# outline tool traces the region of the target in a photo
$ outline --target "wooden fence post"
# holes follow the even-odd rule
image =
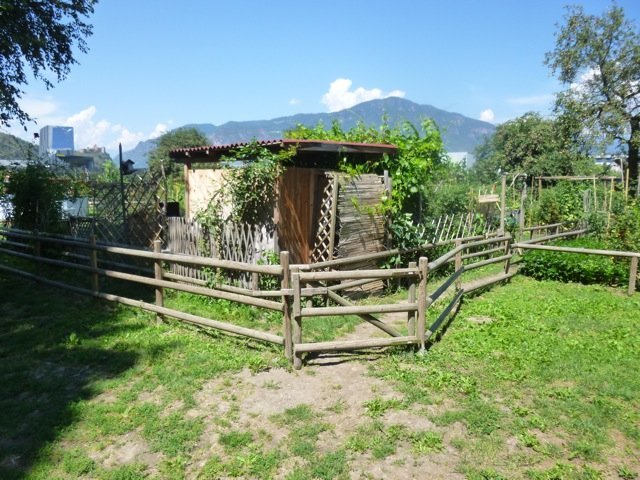
[[[163,279],[163,273],[162,264],[161,260],[155,259],[154,262],[154,274],[155,280],[162,281]],[[155,289],[155,300],[156,306],[163,307],[164,305],[164,288],[157,286]],[[154,253],[161,253],[161,240],[154,240]],[[161,314],[157,314],[156,319],[157,323],[162,323],[164,319]]]
[[[462,250],[458,250],[455,256],[455,272],[459,271],[462,267]],[[462,286],[462,279],[459,275],[455,281],[455,285],[456,291],[460,290]],[[461,246],[462,242],[460,239],[456,239],[455,246],[457,248]]]
[[[282,299],[284,308],[283,311],[283,332],[285,355],[286,359],[293,360],[292,328],[291,313],[291,296],[287,294],[283,294]],[[281,289],[286,290],[291,288],[290,256],[288,251],[284,251],[280,253],[280,264],[283,270],[281,284]]]
[[[628,289],[628,294],[632,296],[635,291],[635,288],[638,270],[638,258],[639,257],[635,256],[631,258]]]
[[[91,274],[91,285],[93,293],[95,294],[99,293],[99,276],[97,272],[98,264],[98,253],[96,247],[96,238],[95,234],[91,234],[90,239],[91,252],[90,253],[90,267],[94,270]]]
[[[527,190],[526,177],[521,194],[520,204],[519,225],[519,231],[518,238],[522,241],[525,224],[525,201],[527,197]]]
[[[507,175],[503,174],[501,180],[501,184],[500,207],[500,223],[499,232],[501,235],[504,234],[505,230],[506,203],[506,176]]]
[[[505,243],[504,255],[508,255],[513,252],[511,252],[511,248],[512,238],[510,234],[508,234],[507,239]],[[507,258],[505,261],[504,273],[508,275],[510,268],[510,258]]]
[[[300,275],[297,270],[292,273],[292,285],[294,297],[293,300],[293,309],[292,340],[293,347],[295,348],[295,344],[302,343],[302,328],[301,305],[301,292]],[[299,353],[294,353],[293,358],[293,363],[294,369],[299,370],[302,366],[302,359]]]
[[[408,328],[408,335],[411,336],[415,335],[416,327],[416,322],[417,312],[413,311],[414,312],[408,312],[407,324]],[[412,304],[416,302],[416,283],[415,279],[412,279],[408,291],[408,303]],[[416,268],[418,263],[414,262],[410,262],[408,266],[411,268]]]
[[[42,255],[42,245],[39,236],[38,230],[35,230],[33,233],[35,243],[34,244],[34,255],[36,258],[35,262],[35,266],[36,276],[39,278],[41,275],[41,265],[40,258]]]
[[[417,335],[418,342],[420,346],[420,351],[425,351],[425,345],[426,316],[427,294],[428,268],[428,259],[425,257],[420,257],[419,262],[420,282],[418,288],[418,304]]]

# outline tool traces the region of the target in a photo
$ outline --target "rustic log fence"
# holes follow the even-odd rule
[[[544,245],[538,245],[534,243],[526,242],[512,244],[514,248],[527,249],[533,249],[578,254],[595,255],[630,259],[629,272],[629,276],[627,292],[630,296],[635,292],[638,273],[638,260],[640,257],[640,253],[633,252],[605,250],[558,246]]]
[[[143,309],[155,313],[159,319],[170,317],[192,324],[211,328],[282,346],[286,355],[297,369],[302,366],[304,356],[321,352],[347,351],[412,344],[421,350],[458,310],[465,294],[509,279],[517,272],[512,266],[513,249],[543,248],[561,251],[615,256],[631,258],[631,264],[629,294],[634,292],[639,253],[596,251],[537,245],[556,238],[581,234],[583,230],[558,233],[515,244],[509,234],[454,240],[455,247],[430,263],[425,255],[403,268],[344,269],[361,261],[363,257],[376,260],[406,252],[391,251],[306,265],[290,265],[288,252],[280,252],[279,265],[259,265],[204,257],[163,252],[159,241],[155,242],[153,251],[100,243],[93,237],[86,241],[64,237],[4,228],[0,230],[0,254],[25,260],[34,266],[20,269],[0,262],[0,271],[23,276],[38,282],[78,293]],[[281,334],[240,326],[168,308],[164,304],[164,292],[169,289],[280,312],[282,316]],[[354,340],[319,342],[304,341],[304,319],[344,315],[356,315],[388,335]],[[408,285],[406,301],[389,303],[355,304],[343,293],[364,282],[403,279]],[[257,280],[248,288],[235,285],[194,280],[171,272],[171,265],[232,271],[253,277],[267,276],[275,280],[268,289],[260,289]],[[152,288],[155,293],[155,302],[134,299],[108,292],[103,278],[126,281]],[[44,269],[44,265],[87,273],[87,286],[66,283],[58,278],[48,278]],[[499,273],[463,283],[464,273],[492,264],[504,264]],[[390,313],[406,313],[406,329],[387,324],[381,316]],[[436,272],[446,268],[447,275],[439,286],[430,291],[429,280]],[[437,244],[427,244],[412,251],[431,251]],[[426,318],[435,318],[428,326]],[[112,261],[113,256],[126,261]],[[136,263],[132,274],[131,263]]]

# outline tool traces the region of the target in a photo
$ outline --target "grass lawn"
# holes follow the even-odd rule
[[[554,479],[640,478],[640,293],[630,297],[609,288],[540,282],[516,276],[511,283],[467,300],[442,337],[422,356],[398,348],[376,356],[364,355],[291,372],[279,348],[168,322],[157,326],[153,315],[44,288],[18,278],[0,275],[0,479],[276,478],[297,479],[387,478]],[[191,305],[198,313],[237,318],[239,323],[278,330],[280,320],[248,309],[235,310],[229,303]],[[316,338],[326,338],[327,330],[309,331]],[[168,299],[176,305],[189,300],[178,296]]]

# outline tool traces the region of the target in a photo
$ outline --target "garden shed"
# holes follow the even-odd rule
[[[385,180],[385,176],[374,174],[347,175],[339,171],[339,163],[346,159],[352,166],[381,159],[383,155],[395,155],[397,149],[394,145],[311,140],[286,140],[260,141],[260,146],[276,151],[293,147],[296,153],[279,179],[277,204],[273,216],[275,228],[274,250],[289,250],[292,263],[312,263],[360,254],[380,251],[385,248],[385,219],[378,207],[390,187],[390,182]],[[246,144],[239,143],[219,146],[207,146],[177,149],[169,152],[173,161],[184,165],[186,218],[193,218],[198,211],[204,209],[210,198],[220,185],[223,171],[221,159],[231,156],[234,150]]]

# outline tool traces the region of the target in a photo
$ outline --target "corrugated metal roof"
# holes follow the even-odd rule
[[[390,154],[396,153],[398,147],[388,144],[376,144],[322,140],[310,140],[281,139],[277,140],[267,140],[257,141],[258,145],[268,148],[280,149],[292,146],[296,147],[299,152],[331,152],[362,153],[380,155],[385,153]],[[201,162],[214,161],[219,161],[221,157],[240,147],[250,145],[252,142],[240,142],[224,145],[214,145],[195,147],[174,149],[169,152],[170,157],[176,162],[195,161]]]

